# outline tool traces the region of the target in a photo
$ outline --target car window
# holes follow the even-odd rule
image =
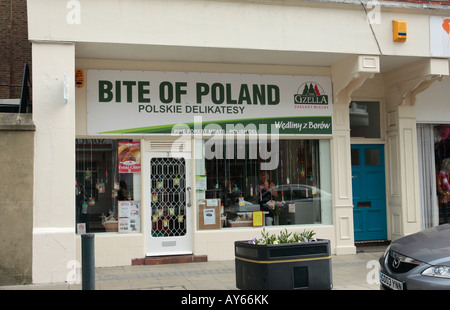
[[[306,188],[304,187],[298,187],[293,189],[293,200],[296,200],[303,199],[307,198],[306,192]]]
[[[284,197],[279,200],[283,199],[286,201],[288,201],[306,199],[310,196],[311,192],[307,193],[307,187],[301,186],[291,185],[293,186],[283,186],[279,188],[278,189],[278,197]]]

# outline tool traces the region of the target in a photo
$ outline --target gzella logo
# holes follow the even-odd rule
[[[326,95],[322,87],[318,84],[314,82],[307,82],[300,85],[297,91],[297,94],[294,95],[294,104],[303,104],[324,105],[328,105],[328,95]]]

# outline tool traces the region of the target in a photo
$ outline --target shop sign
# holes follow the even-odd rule
[[[330,136],[332,132],[332,95],[331,78],[325,77],[270,75],[166,72],[121,71],[105,70],[88,70],[87,75],[87,107],[88,135],[108,134],[204,134],[208,135],[219,134],[250,134],[269,133]]]
[[[450,57],[450,17],[430,16],[430,52],[431,56],[438,57]]]

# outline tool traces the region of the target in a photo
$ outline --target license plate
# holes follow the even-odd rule
[[[381,272],[380,273],[380,282],[391,289],[396,290],[403,290],[403,282],[397,280],[392,278],[385,274]]]

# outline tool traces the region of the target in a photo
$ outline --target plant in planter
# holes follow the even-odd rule
[[[102,220],[102,224],[105,228],[105,231],[108,232],[117,232],[118,230],[118,221],[116,212],[110,210],[108,215],[107,216],[104,214],[101,215]]]
[[[264,228],[260,239],[255,238],[249,241],[235,241],[236,286],[241,289],[256,290],[283,290],[300,289],[327,290],[332,289],[331,261],[329,240],[314,238],[315,232],[310,230],[306,230],[300,233],[291,233],[284,229],[278,235],[267,233]]]
[[[318,240],[314,238],[315,232],[312,230],[305,230],[300,233],[298,232],[290,233],[285,229],[280,231],[279,235],[271,234],[266,232],[264,228],[261,233],[262,237],[258,239],[256,237],[248,242],[251,244],[255,244],[259,245],[270,244],[294,243],[307,242],[313,242]]]

